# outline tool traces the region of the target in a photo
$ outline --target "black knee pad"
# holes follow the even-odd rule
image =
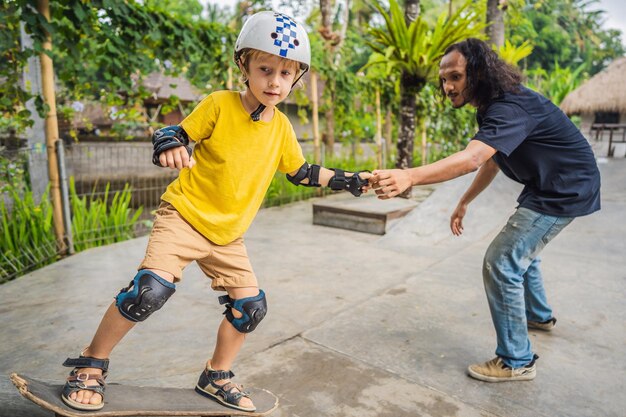
[[[223,313],[231,324],[241,333],[249,333],[255,330],[258,324],[262,321],[266,314],[267,310],[267,305],[264,291],[260,290],[257,296],[240,299],[232,299],[227,295],[219,297],[219,302],[226,305],[226,309]],[[236,319],[232,313],[231,308],[233,308],[241,313],[242,317]]]
[[[140,270],[130,283],[128,287],[122,289],[116,297],[116,305],[120,313],[126,318],[131,321],[136,322],[144,321],[154,312],[160,309],[175,291],[175,285],[167,281],[156,274],[148,270]]]

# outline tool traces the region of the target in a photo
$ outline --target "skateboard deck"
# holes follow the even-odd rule
[[[103,409],[96,411],[82,411],[71,408],[61,400],[62,384],[53,384],[23,375],[12,373],[10,377],[22,396],[43,408],[54,412],[55,416],[76,417],[159,416],[198,416],[202,417],[217,416],[266,416],[276,409],[278,405],[278,398],[267,390],[251,388],[244,388],[249,392],[254,403],[257,408],[256,412],[246,412],[226,407],[211,399],[203,396],[190,389],[134,386],[117,384],[107,384],[105,395],[105,405]]]

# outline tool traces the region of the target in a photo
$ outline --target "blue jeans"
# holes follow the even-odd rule
[[[527,320],[536,321],[546,321],[552,318],[552,310],[547,301],[541,273],[539,269],[540,260],[538,255],[545,246],[551,240],[572,221],[573,217],[559,217],[543,214],[524,208],[518,208],[490,245],[485,255],[483,266],[483,279],[493,322],[497,335],[497,344],[496,355],[500,357],[505,364],[513,368],[519,368],[529,363],[533,358],[527,327]]]

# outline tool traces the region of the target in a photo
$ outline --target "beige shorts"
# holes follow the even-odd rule
[[[221,246],[212,242],[195,230],[179,213],[172,205],[166,202],[162,202],[156,213],[155,222],[149,239],[146,255],[138,269],[159,269],[173,274],[176,283],[182,279],[182,271],[191,261],[196,261],[200,268],[212,281],[212,288],[216,290],[223,290],[227,287],[258,287],[257,279],[254,273],[242,238],[237,239],[231,243]]]

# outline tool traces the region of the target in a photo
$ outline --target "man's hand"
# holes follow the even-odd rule
[[[159,161],[161,166],[179,170],[186,167],[191,168],[195,165],[195,160],[189,155],[188,151],[185,146],[181,146],[172,148],[162,152],[159,156]]]
[[[369,179],[370,187],[374,189],[379,199],[390,199],[400,194],[413,185],[408,171],[399,169],[391,169],[389,170],[374,170],[372,173],[372,177]]]
[[[463,219],[466,213],[467,209],[467,205],[465,204],[459,203],[452,214],[450,220],[450,226],[452,233],[456,236],[460,236],[463,232]]]

